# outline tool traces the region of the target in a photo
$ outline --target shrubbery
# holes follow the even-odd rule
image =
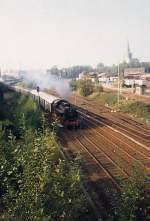
[[[74,91],[78,90],[81,95],[83,96],[87,96],[91,95],[93,92],[97,92],[99,93],[103,91],[103,87],[101,85],[97,84],[95,84],[89,79],[82,80],[81,78],[81,80],[77,80],[73,79],[70,83],[70,86],[73,91]]]
[[[84,212],[84,198],[79,187],[80,183],[80,173],[78,164],[72,165],[69,169],[67,166],[65,161],[61,159],[54,136],[49,131],[41,132],[27,130],[23,138],[18,143],[14,136],[10,133],[6,142],[4,139],[1,130],[0,161],[1,168],[0,171],[1,183],[0,187],[1,193],[1,198],[0,203],[4,210],[3,219],[6,220],[6,216],[14,220],[56,220],[62,218],[69,220],[76,220],[80,214],[82,208]]]
[[[76,91],[78,87],[78,84],[76,79],[72,79],[70,82],[70,86],[72,91]]]
[[[110,106],[115,109],[119,110],[123,112],[129,113],[135,116],[136,117],[141,118],[147,121],[150,121],[150,104],[146,104],[142,102],[129,100],[127,102],[121,95],[120,100],[119,104],[118,102],[118,98],[116,93],[112,92],[103,92],[101,93],[97,93],[95,96],[95,94],[89,98],[93,98],[93,99],[101,102],[105,104],[106,105]]]
[[[111,106],[115,105],[117,102],[117,95],[116,94],[112,92],[111,93],[101,92],[103,93],[98,93],[92,97],[90,98],[92,98],[103,103],[108,105]]]
[[[119,109],[124,112],[130,113],[136,116],[137,117],[149,120],[150,122],[150,104],[144,104],[143,102],[133,101],[123,101],[125,102],[121,102],[118,106]]]
[[[42,114],[34,102],[25,96],[22,96],[9,92],[4,94],[4,101],[0,106],[0,176],[1,183],[0,184],[0,220],[6,220],[32,221],[67,220],[78,220],[80,216],[84,214],[86,207],[85,199],[80,188],[80,182],[81,176],[78,162],[70,163],[70,167],[61,157],[56,139],[55,134],[43,126],[42,118]],[[1,114],[3,111],[3,118]]]
[[[88,96],[94,92],[94,86],[91,80],[80,80],[78,83],[78,85],[79,91],[82,96]]]
[[[148,183],[148,177],[143,174],[138,167],[136,167],[133,169],[133,173],[131,177],[126,180],[122,182],[122,190],[121,192],[114,195],[117,207],[116,206],[115,213],[116,215],[113,220],[124,221],[147,220],[148,216],[148,208],[146,205],[146,200],[148,201],[148,197],[147,196],[147,200],[145,196],[146,183]]]

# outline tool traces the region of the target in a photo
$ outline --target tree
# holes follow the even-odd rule
[[[145,196],[144,198],[145,193],[144,190],[145,192],[146,183],[148,183],[148,177],[143,174],[138,167],[135,166],[133,169],[133,173],[131,177],[127,178],[129,179],[122,182],[122,191],[115,196],[116,204],[117,204],[116,215],[117,219],[113,219],[115,220],[122,221],[127,221],[143,220],[147,220],[148,216],[148,206],[146,209],[145,205],[146,205],[144,201],[145,201]]]
[[[77,89],[78,84],[77,86],[78,83],[76,79],[72,79],[70,83],[70,86],[73,91],[76,91]]]
[[[94,92],[94,86],[91,80],[79,80],[78,85],[79,83],[79,88],[80,94],[84,96],[88,96]]]

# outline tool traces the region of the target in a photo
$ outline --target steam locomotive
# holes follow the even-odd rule
[[[37,90],[33,90],[25,89],[18,87],[14,86],[16,92],[17,91],[23,94],[27,94],[33,98],[45,111],[49,111],[52,117],[60,123],[58,124],[67,127],[73,127],[77,128],[80,127],[80,121],[78,113],[75,107],[72,106],[68,101],[52,95],[40,91],[38,87],[37,86]]]
[[[79,127],[80,125],[80,123],[77,110],[73,107],[71,105],[68,101],[59,99],[57,100],[55,100],[52,104],[53,106],[53,110],[55,114],[60,120],[61,124],[68,127],[69,126]]]

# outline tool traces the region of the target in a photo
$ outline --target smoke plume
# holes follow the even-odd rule
[[[23,78],[25,82],[29,84],[33,84],[35,87],[39,86],[41,90],[46,90],[44,89],[51,90],[55,90],[58,94],[59,96],[64,97],[64,98],[69,96],[71,92],[71,90],[69,84],[69,80],[60,78],[60,77],[49,74],[46,73],[46,71],[38,70],[31,70],[29,71],[25,71],[23,75]]]

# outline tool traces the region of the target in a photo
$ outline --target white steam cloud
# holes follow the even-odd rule
[[[68,79],[64,79],[57,77],[54,76],[46,73],[46,71],[43,71],[39,70],[35,71],[31,70],[33,71],[26,71],[23,77],[25,82],[29,83],[33,83],[37,86],[39,86],[41,90],[47,89],[51,90],[55,90],[61,97],[68,97],[70,95],[71,91],[69,84],[69,80]]]

